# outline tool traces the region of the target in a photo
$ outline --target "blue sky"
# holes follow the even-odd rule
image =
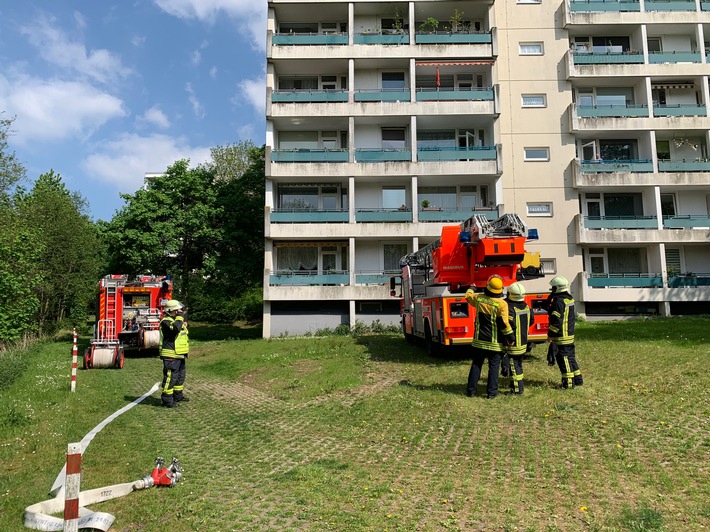
[[[27,170],[28,184],[51,169],[62,175],[68,189],[80,192],[89,202],[93,219],[110,219],[123,205],[119,192],[133,193],[142,185],[145,172],[161,172],[178,159],[189,158],[193,166],[209,159],[209,148],[250,139],[257,145],[264,144],[264,101],[266,0],[1,0],[0,5],[0,110],[3,118],[16,117],[9,144]]]

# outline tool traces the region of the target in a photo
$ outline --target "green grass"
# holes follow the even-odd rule
[[[470,362],[463,356],[434,360],[396,335],[261,340],[257,329],[194,324],[185,393],[193,400],[174,410],[161,409],[157,393],[107,426],[91,443],[83,457],[83,490],[135,480],[150,473],[156,456],[179,457],[185,470],[183,480],[173,489],[153,488],[91,507],[115,515],[114,531],[202,530],[542,530],[655,531],[694,530],[710,527],[710,487],[708,482],[710,387],[707,365],[710,348],[710,318],[677,318],[578,325],[577,352],[586,385],[569,391],[558,390],[559,370],[546,365],[544,348],[538,346],[525,361],[525,396],[500,396],[492,402],[463,395]],[[106,417],[147,391],[161,376],[161,361],[151,357],[129,357],[123,370],[79,370],[76,394],[69,393],[71,339],[37,346],[27,353],[0,353],[0,530],[22,530],[23,508],[44,499],[62,466],[68,443],[78,441]]]

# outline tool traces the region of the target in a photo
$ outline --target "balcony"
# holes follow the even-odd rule
[[[491,88],[486,89],[478,88],[463,89],[445,88],[416,88],[416,102],[431,101],[494,101],[494,90]]]
[[[301,89],[297,90],[274,90],[271,95],[271,101],[274,103],[297,103],[344,102],[348,102],[348,91],[338,90],[317,90]]]
[[[272,45],[277,46],[299,46],[322,45],[348,45],[348,33],[330,33],[326,34],[314,33],[289,33],[287,34],[273,34],[272,39]]]
[[[700,116],[704,117],[707,116],[707,108],[705,105],[689,104],[677,104],[673,105],[663,105],[653,106],[653,117],[666,117],[689,116]]]
[[[475,215],[484,215],[490,221],[498,219],[498,209],[494,208],[466,210],[456,210],[441,208],[424,208],[419,211],[419,222],[454,222],[459,223],[464,221]]]
[[[653,216],[620,216],[590,217],[577,215],[577,240],[578,244],[601,245],[652,244],[665,242],[680,243],[707,244],[708,240],[708,230],[706,226],[700,227],[682,228],[659,227],[657,218]],[[706,219],[687,221],[692,224],[707,223],[707,217],[702,217]]]
[[[645,12],[661,11],[665,12],[674,11],[696,11],[696,5],[694,1],[682,0],[645,0],[644,7]]]
[[[649,64],[665,64],[688,63],[702,63],[700,52],[684,51],[672,51],[670,52],[649,52]]]
[[[379,270],[362,270],[355,273],[355,285],[385,285],[389,287],[391,277],[401,275],[401,270],[392,271],[392,270],[383,271]]]
[[[337,210],[307,210],[285,209],[276,209],[270,212],[270,223],[347,223],[349,220],[349,215],[347,211]]]
[[[348,272],[342,271],[332,271],[321,273],[317,271],[301,270],[296,271],[290,270],[279,270],[269,275],[269,284],[273,286],[281,286],[285,285],[292,286],[321,286],[348,285],[350,281]]]
[[[354,102],[389,102],[402,101],[409,102],[411,99],[411,93],[410,89],[384,90],[386,89],[357,89],[354,94]]]
[[[497,150],[496,146],[482,146],[478,147],[421,147],[417,149],[417,153],[418,161],[422,162],[433,161],[467,161],[471,160],[486,161],[496,160],[497,156]]]
[[[658,166],[659,172],[710,172],[710,161],[707,159],[697,159],[699,160],[688,161],[658,160]]]
[[[672,229],[680,228],[685,229],[706,228],[710,228],[710,216],[706,215],[675,215],[671,216],[663,216],[663,228]]]
[[[650,173],[654,172],[653,160],[647,159],[643,160],[583,160],[580,164],[580,169],[581,173],[606,173],[623,172],[646,173]]]
[[[607,106],[576,106],[576,113],[578,117],[583,118],[618,117],[641,117],[645,118],[649,117],[649,109],[647,105],[609,105]]]
[[[278,149],[271,152],[271,158],[272,162],[296,162],[300,163],[305,162],[347,162],[349,154],[347,149]]]
[[[584,229],[591,229],[595,230],[602,229],[658,229],[658,222],[656,216],[636,216],[631,215],[627,216],[584,216],[584,220],[583,225]]]
[[[412,222],[413,220],[412,212],[410,210],[400,209],[374,208],[357,208],[355,214],[355,220],[359,223],[369,223],[378,222],[382,223],[401,222]]]
[[[668,279],[668,285],[670,288],[691,287],[701,287],[710,286],[710,273],[690,273],[674,275],[669,274]]]
[[[355,162],[382,162],[405,161],[411,161],[412,159],[411,149],[407,148],[357,148],[355,151]]]
[[[637,288],[648,288],[663,287],[663,279],[661,274],[637,273],[593,273],[588,275],[587,280],[587,285],[592,288],[620,287]]]
[[[377,32],[366,32],[364,33],[355,33],[353,41],[355,45],[362,44],[369,45],[373,44],[378,45],[398,45],[409,44],[410,34],[396,34],[398,33],[389,34]]]
[[[490,32],[459,32],[454,33],[450,32],[424,32],[415,34],[415,44],[492,44],[492,36]]]
[[[627,12],[640,12],[640,1],[623,1],[609,0],[572,0],[570,3],[570,11],[574,13],[579,12],[612,12],[616,13]]]
[[[644,64],[644,55],[640,52],[631,50],[623,51],[620,46],[610,46],[608,47],[599,47],[607,50],[596,52],[597,51],[587,52],[575,51],[572,53],[574,65],[599,65],[622,64]]]

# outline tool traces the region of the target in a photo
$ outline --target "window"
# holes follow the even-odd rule
[[[545,94],[522,94],[522,107],[536,107],[538,108],[547,106]]]
[[[519,55],[543,55],[543,43],[519,43]]]
[[[279,149],[315,149],[319,148],[319,135],[317,131],[283,131],[278,134],[279,144]]]
[[[386,209],[399,209],[402,205],[406,205],[406,191],[404,186],[385,186],[382,190],[382,207]]]
[[[404,72],[382,72],[382,90],[401,90],[405,88],[405,76]]]
[[[553,215],[552,206],[552,202],[542,202],[538,203],[527,203],[527,215],[533,217],[550,217]]]
[[[386,149],[388,148],[401,149],[406,147],[406,137],[404,128],[383,128],[381,133],[382,135],[382,148]]]
[[[540,261],[545,275],[553,275],[557,273],[556,260],[555,258],[541,258]]]
[[[457,201],[456,186],[448,186],[446,187],[420,187],[418,192],[420,200],[429,200],[431,207],[436,207],[448,210],[455,210]]]
[[[400,263],[400,259],[408,253],[408,247],[406,243],[395,243],[391,244],[384,244],[383,248],[384,262],[384,272],[393,272],[397,273],[401,272]]]
[[[538,148],[534,147],[524,148],[524,161],[549,161],[549,148],[545,148],[541,147]]]

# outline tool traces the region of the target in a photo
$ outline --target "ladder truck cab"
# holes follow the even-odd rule
[[[441,238],[401,259],[401,283],[400,310],[402,330],[407,340],[424,339],[428,353],[434,355],[443,349],[472,344],[476,310],[467,303],[464,293],[470,288],[480,291],[485,287],[490,276],[496,274],[502,278],[504,286],[520,281],[544,277],[539,254],[525,252],[525,241],[537,239],[537,230],[532,229],[528,232],[525,223],[515,214],[506,214],[491,222],[482,215],[475,215],[458,225],[445,225],[442,229]],[[528,293],[524,299],[535,315],[535,323],[530,327],[528,349],[532,349],[532,344],[546,341],[549,324],[546,309],[547,293]],[[391,294],[395,295],[396,281],[394,277],[391,281]]]
[[[166,303],[172,296],[172,280],[170,276],[141,275],[135,276],[112,274],[102,278],[99,283],[99,292],[97,318],[93,336],[83,358],[84,368],[114,367],[121,368],[124,363],[124,351],[158,350],[160,338],[159,326]]]

